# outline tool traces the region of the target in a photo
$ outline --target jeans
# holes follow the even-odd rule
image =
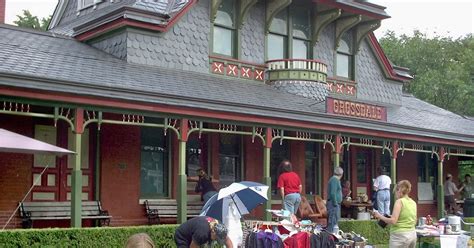
[[[383,215],[390,215],[390,191],[388,190],[381,190],[377,191],[377,204],[379,213]]]
[[[284,209],[289,211],[290,213],[295,214],[296,214],[297,211],[301,202],[301,195],[298,193],[293,193],[286,195],[284,198],[283,205],[284,203]]]
[[[327,231],[331,233],[333,232],[334,226],[336,226],[340,218],[341,209],[341,205],[337,203],[335,207],[334,204],[332,201],[327,201],[327,205],[326,203],[328,215],[328,220]]]

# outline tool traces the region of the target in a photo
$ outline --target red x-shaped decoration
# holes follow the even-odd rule
[[[236,65],[229,64],[227,67],[227,75],[232,76],[236,76],[238,75],[237,68],[238,70],[238,66]]]
[[[264,71],[262,70],[260,70],[256,69],[255,72],[255,79],[257,80],[261,80],[261,81],[265,80],[262,78],[264,77],[263,75]]]
[[[219,62],[213,62],[212,65],[212,71],[213,73],[222,74],[224,73],[224,68],[223,63]]]
[[[337,84],[337,88],[336,92],[339,93],[343,93],[343,89],[344,85],[342,84]]]
[[[251,68],[243,67],[241,69],[241,77],[246,78],[251,78]]]
[[[327,86],[328,86],[328,90],[331,92],[333,92],[333,88],[334,84],[332,83],[328,83]]]
[[[347,86],[346,89],[347,90],[347,94],[352,95],[356,94],[354,92],[354,87],[352,86]]]

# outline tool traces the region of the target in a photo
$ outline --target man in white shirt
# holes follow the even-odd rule
[[[381,173],[380,167],[377,171],[379,176],[375,179],[373,187],[374,187],[374,189],[377,193],[376,197],[377,201],[378,212],[383,215],[390,215],[390,191],[391,179],[389,176],[385,175],[387,173]]]

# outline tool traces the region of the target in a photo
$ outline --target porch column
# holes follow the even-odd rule
[[[270,171],[270,153],[272,145],[272,129],[267,127],[266,131],[264,148],[263,153],[263,184],[265,184],[269,186],[268,193],[267,191],[268,200],[265,204],[264,216],[264,220],[269,221],[271,220],[271,213],[266,211],[266,209],[271,209],[272,207],[272,195]]]
[[[340,157],[342,149],[341,139],[341,135],[339,133],[335,138],[335,143],[334,160],[334,168],[338,167],[340,164]],[[346,171],[345,173],[347,173]]]
[[[444,196],[443,177],[443,167],[444,157],[445,153],[443,148],[441,148],[439,153],[438,160],[438,179],[437,198],[438,218],[439,219],[444,217],[445,206],[444,205]]]
[[[83,108],[77,108],[75,115],[74,122],[75,156],[73,168],[71,174],[72,181],[71,190],[71,227],[75,227],[78,228],[82,226],[81,216],[82,208],[82,186],[81,155],[81,144],[83,129]]]
[[[180,133],[178,149],[179,161],[178,177],[177,194],[177,223],[180,224],[186,222],[187,218],[187,177],[185,173],[186,161],[186,146],[188,138],[188,119],[181,119],[180,124]]]
[[[396,140],[393,144],[391,155],[391,165],[390,169],[391,181],[392,182],[390,186],[390,209],[394,210],[393,209],[393,207],[396,199],[395,198],[394,189],[396,185],[397,181],[396,172],[397,161],[398,143]]]

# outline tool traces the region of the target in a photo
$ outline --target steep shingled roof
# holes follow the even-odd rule
[[[248,80],[231,79],[217,75],[130,64],[90,46],[66,37],[56,37],[51,34],[25,30],[6,25],[0,25],[0,85],[36,89],[134,101],[200,108],[255,115],[355,127],[456,140],[474,142],[474,121],[465,118],[434,106],[408,95],[403,96],[403,106],[388,106],[388,123],[336,116],[325,114],[325,103],[280,91],[268,85]],[[27,84],[20,84],[11,79],[15,77],[27,79]]]

